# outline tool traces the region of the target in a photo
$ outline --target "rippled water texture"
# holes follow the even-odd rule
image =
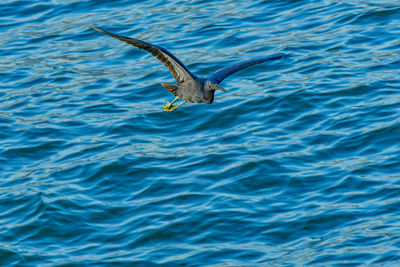
[[[47,266],[116,266],[333,266],[398,266],[400,262],[400,8],[396,1],[177,1],[94,1],[73,0],[23,1],[3,0],[0,7],[0,265]],[[187,103],[174,112],[164,112],[161,105],[174,98],[159,82],[175,83],[169,71],[148,53],[89,29],[89,25],[152,42],[169,49],[199,76],[206,76],[221,67],[239,60],[282,53],[287,55],[284,59],[257,65],[232,75],[221,84],[228,92],[217,92],[213,105]]]

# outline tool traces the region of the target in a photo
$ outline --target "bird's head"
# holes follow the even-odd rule
[[[212,90],[220,90],[226,92],[228,91],[226,90],[218,85],[218,84],[211,82],[213,81],[207,80],[206,85],[206,89],[211,91]]]

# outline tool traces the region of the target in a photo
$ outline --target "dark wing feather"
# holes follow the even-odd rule
[[[172,74],[175,79],[180,83],[186,80],[191,79],[196,79],[196,76],[188,70],[186,66],[178,59],[175,56],[165,49],[159,46],[154,45],[137,39],[121,36],[99,29],[93,26],[88,26],[91,28],[99,32],[110,36],[125,42],[136,47],[147,51],[162,62],[169,70]]]
[[[251,59],[238,62],[223,68],[215,72],[208,77],[208,81],[209,80],[217,84],[221,82],[226,78],[232,74],[250,66],[261,63],[266,61],[278,59],[282,58],[281,54],[280,56],[266,57],[254,59]]]

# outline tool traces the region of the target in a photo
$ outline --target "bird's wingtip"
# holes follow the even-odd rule
[[[292,55],[284,53],[279,53],[281,54],[276,55],[280,57],[278,58],[285,59],[286,59],[290,57]]]
[[[88,27],[94,30],[99,32],[104,33],[104,31],[100,29],[95,27],[96,26],[90,25]]]
[[[277,54],[275,55],[270,57],[271,60],[281,59],[284,58],[285,55],[283,54]]]

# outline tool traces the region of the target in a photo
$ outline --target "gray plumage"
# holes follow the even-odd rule
[[[220,83],[229,76],[234,73],[250,66],[267,61],[281,58],[283,56],[265,57],[241,61],[223,68],[215,72],[206,78],[197,77],[196,75],[189,71],[187,67],[177,58],[167,50],[159,46],[155,45],[136,39],[122,36],[105,31],[92,26],[88,26],[92,29],[120,40],[139,48],[147,51],[162,62],[169,70],[178,83],[179,84],[172,84],[162,83],[163,86],[170,92],[177,97],[172,103],[166,103],[168,104],[163,106],[166,111],[172,111],[181,105],[174,107],[172,105],[178,98],[188,102],[197,103],[203,102],[209,104],[213,103],[215,90],[227,91],[218,85]]]

